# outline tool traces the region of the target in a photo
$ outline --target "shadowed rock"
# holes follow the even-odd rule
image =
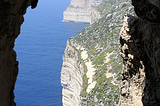
[[[15,106],[16,104],[14,101],[14,94],[13,92],[16,80],[18,73],[18,61],[16,61],[16,53],[13,49],[15,40],[20,33],[20,27],[24,20],[23,16],[26,12],[27,7],[30,6],[31,0],[0,0],[0,106]],[[32,8],[36,6],[35,3],[32,2]]]
[[[37,6],[38,0],[32,0],[31,5],[32,10],[33,9]]]
[[[134,7],[136,13],[138,17],[149,20],[155,22],[160,22],[160,1],[158,0],[132,0],[132,4]]]
[[[160,23],[159,25],[160,19],[160,14],[159,10],[160,8],[159,4],[159,0],[138,0],[132,0],[132,4],[134,5],[136,14],[140,17],[134,17],[129,15],[125,15],[124,19],[124,23],[122,28],[121,30],[120,37],[119,42],[120,40],[120,52],[123,62],[123,66],[122,77],[123,75],[121,86],[121,94],[119,102],[119,106],[160,106],[160,52]]]

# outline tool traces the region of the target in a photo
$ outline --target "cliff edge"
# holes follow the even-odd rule
[[[101,17],[100,16],[97,10],[92,11],[94,8],[102,2],[102,0],[71,0],[70,4],[64,12],[63,15],[63,20],[68,21],[81,22],[85,22],[90,23],[91,21],[91,14],[93,15],[97,15],[97,17]]]
[[[63,63],[61,73],[61,83],[63,87],[62,93],[63,97],[62,98],[63,106],[79,106],[81,101],[80,100],[80,96],[79,96],[81,92],[82,88],[82,83],[83,83],[82,79],[84,67],[83,66],[79,61],[78,57],[79,53],[73,46],[69,41],[67,41],[67,45],[63,56]]]
[[[19,34],[20,32],[20,27],[24,20],[23,15],[25,14],[27,7],[31,5],[31,8],[35,8],[37,5],[38,0],[1,0],[0,3],[0,106],[15,106],[16,104],[14,101],[14,94],[13,92],[16,80],[18,73],[18,61],[16,61],[16,53],[13,49],[15,40]]]
[[[122,82],[121,87],[121,94],[119,104],[119,106],[160,106],[160,52],[160,45],[159,47],[160,41],[160,1],[158,0],[132,0],[132,4],[136,13],[138,17],[134,17],[130,15],[125,15],[123,27],[122,27],[120,35],[120,53],[123,60]]]

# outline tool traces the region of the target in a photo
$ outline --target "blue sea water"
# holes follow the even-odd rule
[[[18,106],[62,106],[62,87],[60,81],[60,75],[62,63],[63,62],[62,58],[66,45],[67,40],[71,37],[83,30],[83,29],[90,24],[86,23],[64,22],[62,22],[63,16],[63,11],[66,9],[70,2],[70,0],[39,0],[37,8],[33,10],[29,7],[25,16],[25,21],[21,28],[21,33],[16,40],[15,46],[14,50],[17,52],[17,59],[19,62],[19,71],[14,92],[15,92],[15,101]]]

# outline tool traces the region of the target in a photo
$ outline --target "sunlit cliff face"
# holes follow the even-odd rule
[[[91,22],[91,18],[93,13],[91,14],[91,13],[95,7],[101,3],[103,1],[101,0],[71,0],[70,5],[71,6],[67,6],[69,7],[64,11],[63,16],[63,20],[69,21],[80,22],[85,22],[89,23]],[[94,15],[98,15],[96,16],[100,17],[98,12],[96,12],[98,11],[94,12]]]
[[[71,0],[70,6],[71,4],[71,6],[80,7],[87,8],[94,7],[101,3],[103,1],[101,0],[96,0],[98,1],[92,0]]]

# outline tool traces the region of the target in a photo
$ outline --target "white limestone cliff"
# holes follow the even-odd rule
[[[67,44],[63,58],[63,63],[61,73],[61,83],[63,87],[62,93],[63,97],[62,98],[63,106],[79,106],[80,104],[80,95],[82,88],[83,81],[82,78],[84,70],[83,65],[81,65],[78,61],[77,63],[78,59],[78,53],[73,47],[69,45],[69,42],[67,42]]]
[[[90,18],[94,17],[91,15],[95,15],[99,17],[100,16],[98,12],[94,10],[92,10],[102,2],[102,0],[71,0],[71,2],[69,6],[67,8],[63,13],[63,20],[66,21],[82,22],[92,23],[91,22],[92,19]],[[92,12],[93,11],[95,12]]]

